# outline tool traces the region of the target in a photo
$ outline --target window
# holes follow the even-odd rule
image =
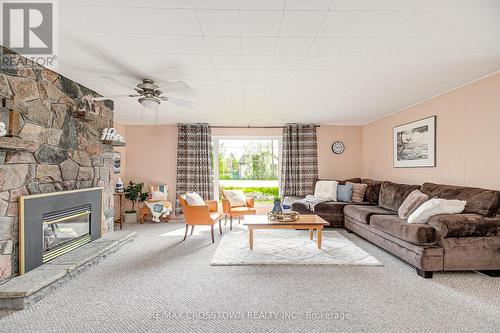
[[[281,138],[273,137],[242,138],[224,137],[219,137],[213,139],[214,154],[217,158],[214,164],[214,169],[216,194],[218,194],[221,188],[228,189],[242,189],[247,196],[254,197],[257,203],[272,202],[273,198],[279,195],[280,160]]]

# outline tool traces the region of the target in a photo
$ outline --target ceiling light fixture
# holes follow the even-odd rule
[[[153,108],[157,107],[160,103],[160,101],[158,98],[147,96],[146,96],[138,99],[139,102],[144,106],[148,108]]]

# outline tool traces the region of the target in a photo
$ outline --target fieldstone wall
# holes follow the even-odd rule
[[[113,164],[113,147],[101,144],[100,135],[103,128],[113,126],[113,102],[95,102],[90,99],[99,94],[55,72],[29,62],[23,58],[0,46],[0,52],[8,53],[17,60],[24,60],[15,68],[0,68],[0,97],[13,98],[13,109],[21,113],[21,129],[18,136],[23,140],[31,142],[26,150],[15,149],[16,145],[9,146],[9,139],[5,137],[0,149],[0,280],[17,274],[18,248],[18,196],[95,187],[104,187],[104,213],[102,227],[103,233],[113,230],[113,186],[112,182]]]

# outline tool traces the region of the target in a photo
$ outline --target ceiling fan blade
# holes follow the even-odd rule
[[[167,85],[160,88],[159,88],[162,92],[167,93],[184,89],[186,89],[190,88],[188,84],[186,82],[182,81],[176,81],[172,83]]]
[[[139,97],[142,95],[134,94],[125,94],[121,95],[113,95],[109,96],[97,97],[92,98],[93,101],[112,100],[115,99],[133,97]]]
[[[111,81],[115,83],[117,83],[126,87],[134,90],[138,88],[132,84],[118,78],[104,75],[101,76],[101,77],[109,81]]]
[[[177,105],[189,108],[195,108],[199,105],[198,104],[193,102],[173,97],[169,97],[166,99],[167,101]],[[161,98],[164,100],[165,100],[165,99]]]

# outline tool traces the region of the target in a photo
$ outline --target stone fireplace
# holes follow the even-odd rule
[[[21,196],[19,200],[19,273],[23,274],[37,267],[100,237],[101,233],[102,199],[102,188],[92,188],[80,190],[67,191],[25,196]]]
[[[0,137],[0,281],[18,274],[20,248],[19,243],[18,217],[19,209],[18,200],[21,196],[46,194],[57,192],[78,190],[98,187],[102,188],[102,216],[99,220],[101,235],[113,229],[113,191],[113,147],[102,143],[100,137],[102,130],[113,126],[113,103],[109,101],[93,101],[92,97],[100,95],[76,82],[55,72],[24,59],[24,61],[13,61],[19,66],[6,68],[0,66],[0,97],[8,100],[10,107],[20,116],[17,134],[12,137]],[[5,57],[23,58],[19,55],[0,45],[0,54]],[[47,240],[47,247],[55,244]]]

